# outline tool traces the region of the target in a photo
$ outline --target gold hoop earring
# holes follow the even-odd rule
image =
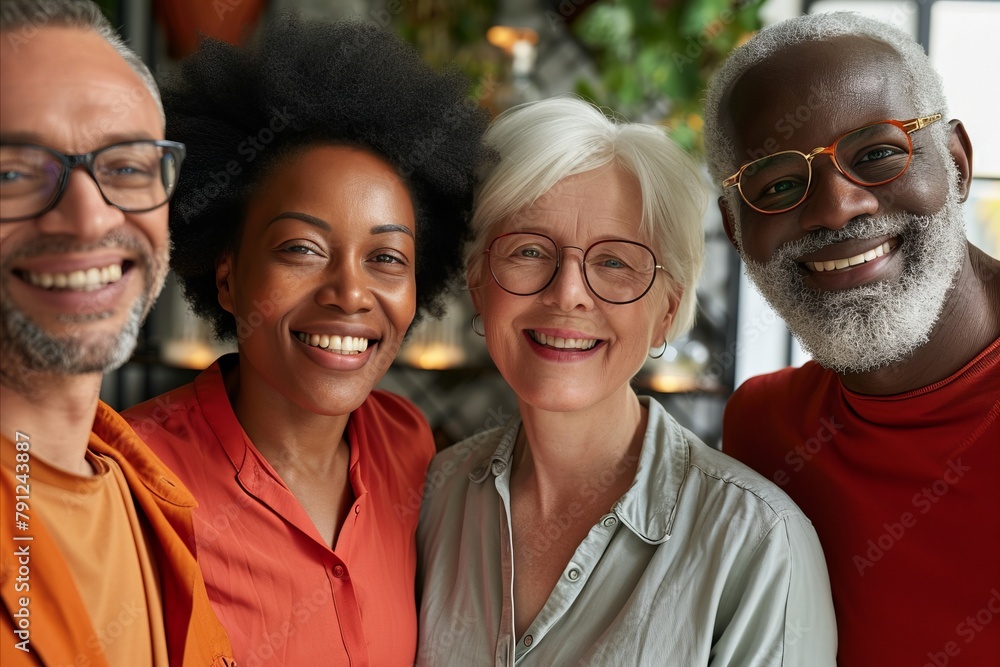
[[[480,314],[476,313],[473,317],[471,321],[471,327],[473,331],[477,336],[481,337],[485,337],[485,331],[477,328],[477,319],[481,327],[482,323],[482,318]]]
[[[653,359],[658,359],[664,356],[667,346],[667,342],[665,338],[664,339],[662,345],[662,349],[659,353],[655,355],[651,354],[647,356]]]

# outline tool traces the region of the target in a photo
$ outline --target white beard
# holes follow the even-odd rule
[[[902,213],[855,221],[839,230],[821,229],[777,249],[770,261],[762,263],[744,257],[747,274],[764,297],[785,321],[804,349],[821,365],[839,373],[872,371],[904,360],[928,341],[967,252],[964,218],[954,166],[949,163],[950,187],[945,205],[935,215],[919,216]],[[895,282],[881,281],[839,291],[817,291],[806,286],[797,258],[833,243],[860,238],[874,238],[887,235],[899,238],[898,252],[904,263],[902,275]]]

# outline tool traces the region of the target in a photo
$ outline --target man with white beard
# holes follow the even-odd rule
[[[233,665],[228,638],[212,612],[191,545],[193,498],[114,411],[98,400],[103,373],[121,365],[132,353],[140,325],[164,283],[168,252],[167,207],[185,151],[184,145],[164,140],[164,119],[158,91],[148,68],[124,44],[95,4],[78,0],[0,0],[0,405],[0,545],[0,661],[4,665]]]
[[[838,620],[840,665],[986,665],[1000,657],[1000,279],[1000,263],[967,241],[962,212],[971,179],[972,146],[961,122],[948,119],[941,82],[919,45],[895,28],[850,13],[805,16],[765,29],[736,51],[711,83],[706,102],[706,146],[711,171],[724,188],[720,204],[726,228],[753,281],[815,361],[746,381],[729,400],[724,420],[723,449],[782,486],[813,521],[826,554]]]

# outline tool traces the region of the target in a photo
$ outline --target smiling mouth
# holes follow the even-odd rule
[[[357,337],[320,334],[310,334],[303,332],[293,332],[299,341],[310,346],[326,350],[333,353],[345,355],[356,355],[366,351],[369,345],[369,339]]]
[[[888,240],[880,245],[863,253],[847,258],[823,261],[809,262],[803,263],[806,268],[814,272],[821,272],[837,270],[853,267],[872,261],[889,253],[893,249]]]
[[[36,272],[25,270],[18,270],[14,273],[23,280],[34,286],[53,291],[82,291],[87,292],[97,290],[119,281],[132,265],[127,261],[121,264],[112,264],[102,267],[95,267],[63,273]]]
[[[567,349],[590,350],[600,341],[596,339],[563,338],[551,336],[531,330],[527,330],[529,335],[533,341],[541,345],[557,349]]]

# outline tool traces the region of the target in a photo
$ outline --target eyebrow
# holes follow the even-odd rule
[[[307,214],[296,212],[283,212],[278,215],[268,222],[265,227],[269,226],[275,222],[282,219],[296,219],[306,223],[320,228],[326,231],[332,231],[331,226],[323,220]]]
[[[377,225],[371,229],[371,234],[374,235],[384,233],[395,233],[397,232],[406,234],[412,238],[414,233],[406,226],[395,224]]]
[[[285,212],[280,214],[267,223],[266,227],[278,220],[287,218],[296,219],[319,228],[325,231],[332,231],[331,226],[325,221],[319,218],[303,213],[295,212]],[[386,233],[404,233],[412,238],[414,233],[406,226],[395,224],[385,224],[376,226],[371,228],[370,233],[374,235]]]

